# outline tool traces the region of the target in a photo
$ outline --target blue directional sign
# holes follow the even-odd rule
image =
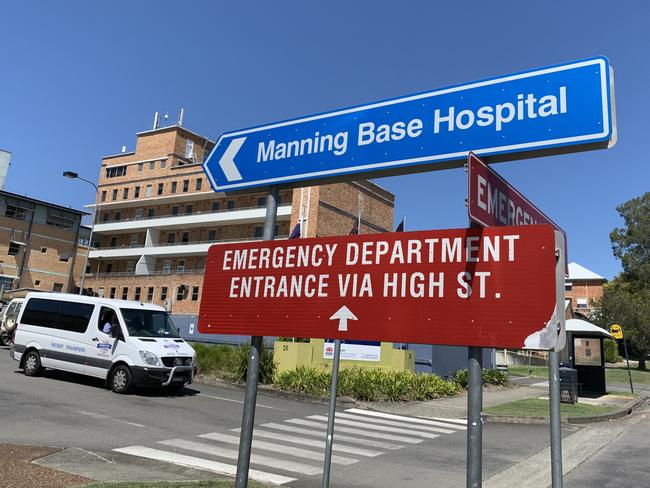
[[[609,147],[615,143],[616,131],[612,108],[611,70],[606,57],[596,57],[509,75],[266,125],[222,134],[203,166],[215,191],[233,191],[268,185],[295,186],[300,182],[321,182],[441,169],[462,166],[470,150],[491,162]]]

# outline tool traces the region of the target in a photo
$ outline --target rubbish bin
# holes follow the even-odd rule
[[[559,368],[560,390],[560,401],[563,403],[577,403],[578,399],[578,393],[577,370],[573,368],[561,367]]]

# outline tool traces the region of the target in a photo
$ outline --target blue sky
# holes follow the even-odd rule
[[[607,55],[614,69],[619,141],[613,149],[501,163],[495,169],[568,232],[569,258],[610,279],[621,269],[611,252],[609,232],[622,223],[614,207],[650,190],[646,143],[650,135],[650,99],[648,95],[650,36],[646,23],[650,16],[649,2],[564,1],[528,2],[333,1],[221,2],[118,1],[12,2],[0,0],[0,147],[14,153],[5,189],[77,208],[93,200],[93,190],[82,182],[63,179],[60,173],[69,169],[96,181],[102,156],[119,152],[123,144],[132,151],[136,132],[149,129],[155,111],[167,112],[175,120],[180,106],[186,109],[186,126],[216,139],[222,132],[508,73],[598,55]],[[466,227],[466,174],[460,169],[376,180],[396,194],[396,223],[406,215],[407,230]]]

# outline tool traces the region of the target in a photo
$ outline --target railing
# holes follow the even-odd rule
[[[163,270],[159,270],[146,273],[141,273],[135,274],[135,271],[129,272],[112,272],[90,273],[86,273],[86,277],[99,278],[108,278],[131,277],[156,276],[169,275],[184,275],[201,274],[205,272],[204,268],[196,268],[192,269],[186,269],[181,271],[177,270],[171,270],[167,271]]]
[[[160,243],[149,246],[128,244],[128,245],[115,246],[99,247],[95,249],[96,251],[121,249],[140,248],[155,248],[175,246],[196,245],[220,243],[226,243],[245,242],[258,241],[264,239],[261,237],[244,237],[240,238],[224,239],[216,240],[194,241],[166,243]],[[283,235],[275,237],[276,240],[284,240],[288,238],[288,235]]]
[[[202,211],[193,211],[189,213],[180,213],[182,212],[161,214],[153,216],[147,216],[143,215],[139,217],[134,217],[115,219],[103,220],[97,223],[98,224],[129,222],[147,220],[154,220],[160,218],[187,216],[211,214],[229,213],[230,212],[244,210],[253,210],[266,208],[266,205],[258,206],[240,207],[229,209],[212,210]],[[281,204],[279,207],[291,206],[291,204]]]

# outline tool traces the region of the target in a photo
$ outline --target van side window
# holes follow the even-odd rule
[[[80,333],[84,333],[87,329],[92,314],[94,309],[94,305],[90,304],[35,298],[29,300],[22,317],[21,322],[25,324],[63,330]]]
[[[57,328],[73,332],[81,333],[85,333],[87,329],[95,306],[91,304],[68,302],[59,302],[59,310],[57,320]]]
[[[55,328],[56,319],[58,312],[58,302],[54,300],[47,300],[34,298],[28,301],[28,303],[22,317],[22,323],[38,326]]]

